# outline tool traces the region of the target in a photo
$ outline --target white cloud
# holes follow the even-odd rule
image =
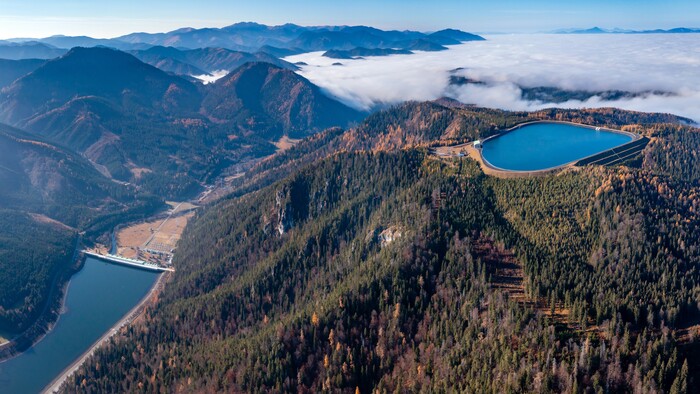
[[[222,78],[226,76],[229,72],[226,70],[217,70],[219,71],[215,71],[210,74],[197,75],[193,75],[191,76],[199,80],[205,85],[211,83],[213,83]]]
[[[413,55],[400,55],[352,60],[341,60],[342,66],[332,66],[338,60],[321,57],[321,52],[309,53],[287,58],[291,62],[306,62],[299,73],[346,103],[362,109],[368,109],[378,104],[399,102],[407,100],[430,100],[446,96],[477,105],[517,110],[531,110],[554,106],[571,108],[611,106],[634,110],[653,112],[668,112],[700,120],[700,38],[695,34],[625,35],[548,35],[524,34],[487,36],[487,41],[465,43],[441,52],[419,52]],[[519,87],[547,86],[593,91],[620,90],[638,93],[651,91],[668,92],[673,95],[651,94],[613,101],[604,101],[597,96],[585,101],[572,101],[556,105],[549,103],[523,101]],[[463,68],[458,74],[489,83],[487,86],[475,85],[448,87],[450,69]]]

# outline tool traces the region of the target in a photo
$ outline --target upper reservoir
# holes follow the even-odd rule
[[[159,274],[147,271],[106,263],[89,257],[81,271],[72,277],[66,295],[64,311],[51,331],[34,346],[18,356],[0,364],[0,393],[38,393],[45,387],[94,343],[143,299],[154,284]]]
[[[564,165],[627,143],[633,140],[633,136],[629,134],[565,123],[547,122],[537,122],[519,127],[484,142],[482,149],[482,157],[488,164],[499,169],[513,171],[535,171],[548,169]]]

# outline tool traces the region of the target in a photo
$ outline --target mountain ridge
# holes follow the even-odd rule
[[[395,48],[402,45],[409,45],[417,40],[425,40],[435,45],[452,45],[468,41],[483,40],[483,37],[454,29],[445,29],[431,33],[425,33],[414,31],[383,30],[367,26],[302,26],[291,24],[272,26],[249,22],[242,22],[219,28],[182,28],[167,32],[157,33],[133,33],[110,39],[96,39],[84,36],[57,36],[35,39],[18,39],[11,45],[29,45],[29,41],[52,48],[58,52],[78,46],[106,46],[122,50],[145,50],[153,46],[168,46],[183,49],[194,49],[217,47],[238,51],[255,53],[267,48],[267,52],[274,51],[270,49],[303,51],[328,50],[349,50],[356,47],[379,48]],[[408,47],[400,49],[412,49]]]
[[[642,29],[640,30],[630,29],[610,28],[612,29],[597,27],[585,29],[572,28],[560,29],[552,32],[556,34],[689,34],[700,33],[700,28],[693,28],[681,27],[666,29]]]
[[[33,59],[50,59],[64,55],[68,51],[65,49],[57,48],[47,44],[35,41],[18,43],[5,41],[7,42],[0,42],[0,59],[14,60]]]
[[[142,62],[132,55],[115,49],[98,48],[74,48],[65,55],[47,62],[0,91],[0,119],[71,147],[108,170],[110,175],[122,181],[145,185],[162,195],[173,196],[195,193],[201,182],[239,160],[252,160],[275,152],[272,143],[284,135],[303,137],[331,126],[344,126],[361,118],[362,114],[329,97],[313,84],[289,70],[268,63],[246,63],[233,70],[224,80],[231,83],[227,88],[225,82],[207,85],[189,81]],[[223,53],[225,62],[229,53],[238,56],[237,52],[213,49],[195,52],[197,56]],[[173,48],[156,48],[182,56],[189,55]],[[240,84],[253,86],[260,90],[235,89]],[[248,72],[255,64],[259,72]]]
[[[262,52],[250,53],[220,48],[205,48],[186,50],[181,50],[171,47],[154,46],[146,50],[133,51],[129,52],[140,60],[166,71],[181,75],[196,75],[209,74],[223,70],[232,71],[246,63],[253,62],[265,62],[295,71],[297,67],[272,55]],[[195,74],[198,69],[200,74]]]
[[[256,122],[279,124],[293,138],[308,136],[311,129],[317,131],[335,125],[333,119],[338,118],[359,120],[360,113],[324,95],[320,89],[304,78],[292,72],[264,62],[257,62],[246,64],[210,85],[211,93],[203,102],[204,113],[217,119],[230,121],[242,116],[248,119],[245,123]],[[280,91],[289,92],[284,96],[279,96]],[[273,134],[272,139],[282,136]],[[232,118],[229,114],[236,114]]]

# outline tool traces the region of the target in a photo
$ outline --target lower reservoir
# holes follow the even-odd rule
[[[565,123],[549,122],[538,122],[521,126],[496,137],[484,141],[482,148],[482,158],[491,166],[499,169],[511,171],[536,171],[548,169],[564,165],[627,143],[635,139],[631,134]]]
[[[107,263],[88,257],[81,271],[72,277],[66,295],[64,311],[51,331],[33,347],[16,357],[0,363],[0,393],[38,393],[87,350],[104,334],[119,321],[147,295],[160,274],[156,273]]]

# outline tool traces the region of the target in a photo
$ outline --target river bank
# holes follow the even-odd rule
[[[46,304],[31,327],[0,346],[0,391],[19,392],[55,392],[98,349],[106,344],[121,328],[135,322],[156,299],[170,276],[169,272],[160,274],[97,261],[81,253],[84,247],[81,235],[77,235],[71,263],[53,278]],[[169,203],[171,209],[143,219],[124,223],[111,232],[112,249],[116,250],[126,245],[121,245],[119,233],[147,225],[151,230],[131,237],[142,247],[165,247],[170,258],[183,229],[198,207],[187,203]],[[171,227],[170,218],[177,218]]]
[[[72,374],[75,373],[94,352],[106,344],[112,337],[118,333],[121,328],[131,323],[143,315],[149,305],[153,304],[162,290],[170,274],[168,271],[159,276],[147,295],[122,318],[116,323],[106,332],[87,350],[78,358],[62,371],[41,393],[54,393],[59,391],[61,387]]]
[[[84,261],[80,252],[82,241],[82,235],[77,236],[75,247],[71,262],[66,269],[57,273],[52,281],[47,299],[42,309],[35,321],[27,329],[0,345],[0,363],[4,362],[13,358],[30,348],[43,339],[51,330],[60,318],[61,312],[64,308],[67,289],[70,281],[73,276],[82,269]]]
[[[38,393],[59,376],[107,333],[122,321],[132,321],[124,318],[137,316],[141,309],[133,309],[139,305],[143,308],[150,304],[142,301],[154,299],[149,297],[160,274],[143,270],[124,267],[87,257],[82,270],[73,276],[67,289],[64,306],[60,318],[43,339],[27,350],[9,360],[0,364],[0,391],[11,393]]]

